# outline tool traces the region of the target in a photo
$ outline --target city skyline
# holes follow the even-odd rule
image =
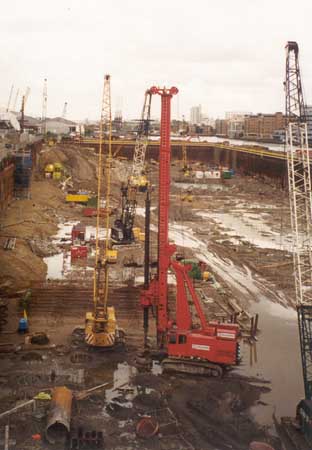
[[[122,100],[122,114],[127,119],[140,117],[145,89],[155,84],[177,85],[180,92],[173,102],[172,117],[176,119],[187,116],[192,105],[201,104],[209,116],[224,117],[225,111],[238,110],[270,113],[284,110],[284,96],[283,85],[285,65],[284,47],[287,40],[296,40],[299,44],[304,86],[308,105],[312,100],[310,93],[312,86],[312,46],[308,33],[312,8],[307,2],[300,0],[295,11],[287,9],[287,2],[277,0],[274,4],[266,0],[259,4],[239,0],[234,4],[224,1],[209,5],[204,1],[198,1],[196,8],[189,9],[186,16],[183,2],[171,1],[148,5],[139,0],[121,5],[111,1],[103,2],[92,0],[88,3],[71,0],[40,3],[32,0],[24,4],[16,0],[3,4],[0,21],[2,38],[0,45],[4,57],[0,88],[0,105],[6,107],[12,83],[23,93],[28,85],[31,89],[26,113],[37,116],[41,115],[43,80],[48,79],[48,117],[61,116],[64,102],[68,102],[68,118],[97,120],[100,114],[103,77],[106,72],[112,75],[112,91],[113,115]],[[159,102],[154,99],[152,115],[157,118],[159,112]]]

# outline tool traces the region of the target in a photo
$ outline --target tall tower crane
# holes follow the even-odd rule
[[[171,99],[178,91],[177,87],[165,88],[151,87],[151,95],[161,95],[161,122],[159,160],[159,205],[158,234],[158,268],[156,277],[141,291],[140,301],[144,314],[144,331],[146,336],[148,325],[148,309],[153,306],[156,310],[157,320],[157,340],[159,349],[164,350],[167,356],[162,362],[163,368],[196,374],[218,376],[222,374],[225,367],[237,364],[239,359],[239,328],[237,324],[231,324],[212,322],[207,322],[199,300],[192,282],[188,274],[191,266],[180,263],[172,257],[176,251],[176,246],[169,242],[169,225],[170,161],[171,155],[170,132],[170,121]],[[174,318],[169,314],[168,299],[168,273],[169,269],[175,273],[177,283],[176,292],[176,309]],[[194,326],[190,307],[190,303],[194,306],[200,323],[198,327]]]
[[[44,81],[42,99],[42,118],[43,130],[43,134],[46,135],[47,131],[47,101],[48,97],[47,88],[47,80],[45,77]]]
[[[21,125],[21,132],[25,131],[24,130],[25,120],[25,110],[26,104],[30,93],[30,89],[31,88],[27,87],[25,93],[22,97],[21,110],[21,117],[20,121]]]
[[[13,92],[14,87],[13,83],[10,90],[10,91],[7,107],[7,112],[11,111],[10,110],[10,106]]]
[[[105,226],[106,230],[105,243],[101,242],[99,237],[100,227],[102,185],[103,165],[103,135],[106,135],[108,142],[108,146],[105,164],[105,170],[106,192],[105,199],[107,211],[109,210],[112,155],[112,128],[111,105],[111,98],[110,75],[104,75],[104,82],[100,127],[100,142],[98,164],[98,180],[97,203],[96,236],[96,246],[93,291],[93,311],[87,312],[86,316],[85,331],[85,341],[89,346],[106,348],[113,347],[124,340],[124,332],[118,328],[115,315],[115,310],[113,306],[108,306],[109,274],[109,265],[117,262],[117,251],[110,248],[109,237],[109,214],[106,215],[106,222]]]
[[[299,404],[297,408],[297,417],[306,437],[310,440],[312,446],[312,268],[311,237],[312,201],[310,156],[308,147],[307,126],[299,62],[299,48],[297,42],[289,41],[286,46],[286,72],[285,87],[286,109],[286,144],[289,190],[292,235],[294,248],[293,252],[296,305],[297,309],[305,398]]]
[[[120,218],[116,219],[111,234],[113,241],[119,244],[128,244],[134,242],[133,228],[137,203],[137,192],[146,192],[148,186],[148,182],[144,172],[145,170],[145,163],[146,151],[148,143],[148,137],[150,125],[150,119],[151,101],[152,95],[150,91],[146,91],[145,94],[143,107],[135,144],[132,167],[130,176],[126,185],[123,185],[121,189],[122,195],[122,210]]]

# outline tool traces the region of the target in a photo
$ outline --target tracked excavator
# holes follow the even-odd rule
[[[159,350],[164,356],[162,363],[163,369],[195,374],[200,374],[210,376],[221,376],[226,369],[239,363],[240,357],[239,341],[240,331],[238,324],[227,323],[207,322],[192,281],[188,275],[191,266],[182,264],[174,256],[176,252],[176,246],[169,242],[169,220],[170,160],[171,153],[170,136],[170,114],[171,98],[179,92],[176,87],[166,88],[153,87],[149,90],[152,95],[161,95],[161,120],[159,166],[159,211],[158,234],[158,260],[157,275],[149,282],[148,277],[140,294],[140,303],[143,309],[143,316],[145,340],[148,333],[149,321],[149,312],[152,308],[156,312],[157,332],[157,345]],[[168,274],[169,270],[174,272],[176,279],[176,304],[175,313],[170,314],[168,306]],[[199,320],[199,326],[193,322],[190,304],[194,307]]]
[[[134,151],[131,173],[126,184],[123,184],[121,188],[122,202],[121,214],[119,218],[115,220],[114,225],[111,230],[111,239],[116,244],[131,244],[135,240],[133,229],[137,203],[137,192],[146,192],[148,185],[148,181],[145,172],[145,159],[150,125],[151,95],[150,91],[145,91],[143,108],[139,124]]]

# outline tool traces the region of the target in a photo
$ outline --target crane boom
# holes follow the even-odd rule
[[[14,87],[13,83],[10,90],[10,92],[8,100],[7,108],[7,112],[11,111],[10,110],[11,101]]]
[[[98,163],[98,180],[97,203],[96,236],[96,241],[93,292],[93,311],[86,314],[85,335],[85,340],[87,344],[93,347],[100,347],[105,348],[112,347],[119,343],[123,342],[124,337],[124,333],[118,328],[115,315],[115,310],[113,306],[108,306],[109,265],[117,262],[117,251],[110,248],[109,239],[109,214],[106,214],[106,221],[105,228],[106,230],[105,243],[101,242],[99,233],[100,229],[101,206],[102,184],[103,160],[102,150],[103,144],[103,134],[106,134],[108,138],[108,149],[105,164],[105,175],[106,187],[105,206],[109,211],[110,193],[111,167],[112,159],[112,147],[111,143],[112,137],[111,98],[110,75],[105,75],[104,80],[100,128],[100,143]]]
[[[26,104],[30,93],[30,89],[31,88],[27,87],[25,93],[22,97],[21,108],[20,113],[21,111],[20,127],[21,125],[21,132],[24,132],[25,120],[25,110]]]
[[[48,100],[47,94],[48,96],[47,89],[47,80],[45,77],[44,81],[42,99],[42,115],[41,119],[43,124],[44,130],[43,129],[45,136],[47,133],[47,98]]]
[[[133,228],[137,203],[137,191],[145,192],[148,185],[147,179],[144,173],[144,169],[150,122],[151,99],[152,97],[150,91],[146,90],[144,98],[144,103],[137,133],[134,151],[133,160],[131,171],[127,184],[123,184],[121,188],[122,198],[122,210],[120,218],[115,221],[111,234],[113,241],[119,244],[126,244],[134,242]]]
[[[62,116],[63,119],[66,119],[67,113],[67,104],[68,106],[67,102],[65,102],[63,107]]]
[[[289,41],[286,46],[286,75],[285,86],[286,108],[286,144],[289,190],[291,221],[294,248],[293,252],[296,304],[297,308],[304,384],[305,398],[311,400],[312,396],[312,355],[311,351],[312,333],[312,264],[311,241],[312,235],[311,231],[312,207],[311,179],[306,118],[299,63],[299,50],[297,42]]]
[[[137,185],[137,180],[141,177],[144,172],[145,159],[148,140],[149,131],[150,123],[151,99],[152,97],[151,93],[148,89],[145,93],[143,107],[135,144],[133,159],[132,170],[130,181]]]

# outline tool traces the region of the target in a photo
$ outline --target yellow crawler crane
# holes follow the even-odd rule
[[[106,232],[105,243],[101,242],[99,238],[100,224],[100,208],[102,177],[102,148],[104,131],[108,140],[108,150],[106,158],[105,170],[106,188],[106,208],[109,209],[110,193],[111,165],[112,161],[111,140],[112,129],[111,120],[111,102],[110,75],[105,75],[104,79],[104,83],[100,129],[100,141],[98,165],[97,221],[96,224],[96,249],[94,273],[93,298],[93,311],[86,313],[85,334],[85,341],[90,347],[111,348],[116,345],[124,342],[124,334],[123,330],[119,329],[117,324],[114,307],[108,305],[109,265],[117,262],[117,251],[110,248],[109,235],[109,214],[106,215]]]

